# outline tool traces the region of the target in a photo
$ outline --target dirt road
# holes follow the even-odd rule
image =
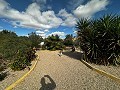
[[[40,58],[36,67],[28,77],[22,82],[13,89],[16,90],[120,90],[120,85],[115,82],[112,80],[103,76],[98,74],[87,67],[81,62],[78,59],[81,57],[79,53],[66,52],[65,51],[61,57],[58,55],[58,51],[39,51],[38,54]]]

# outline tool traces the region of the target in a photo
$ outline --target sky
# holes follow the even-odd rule
[[[29,33],[34,32],[38,35],[42,36],[44,38],[53,34],[54,35],[58,35],[62,38],[66,37],[65,36],[65,35],[70,34],[76,35],[75,33],[76,28],[75,27],[76,23],[79,19],[84,18],[96,19],[101,17],[106,14],[116,14],[120,15],[120,0],[0,0],[0,31],[2,31],[4,29],[9,30],[14,32],[19,36],[27,36]]]

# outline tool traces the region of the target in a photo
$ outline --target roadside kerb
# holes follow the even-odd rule
[[[100,74],[110,78],[120,84],[120,78],[117,77],[104,71],[94,67],[90,65],[90,64],[83,60],[80,61],[87,66],[89,68]]]
[[[22,81],[31,73],[36,66],[38,61],[38,58],[37,58],[35,63],[31,69],[29,70],[31,71],[29,71],[25,74],[19,79],[15,82],[6,88],[5,90],[11,90]]]

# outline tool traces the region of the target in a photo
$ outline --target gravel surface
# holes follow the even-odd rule
[[[39,51],[38,54],[40,58],[37,65],[35,69],[31,74],[31,75],[26,78],[22,83],[15,88],[15,90],[120,90],[120,85],[115,82],[114,81],[93,71],[87,67],[77,59],[80,59],[80,55],[77,53],[68,52],[64,52],[62,56],[61,57],[57,54],[60,52],[56,51]]]
[[[7,72],[8,76],[7,74],[7,78],[6,76],[5,79],[1,81],[0,82],[0,90],[3,90],[13,83],[20,78],[26,73],[30,70],[27,69],[19,71],[14,71],[9,68],[10,69],[6,69],[5,72]],[[29,67],[31,68],[35,62],[36,61],[32,61],[32,65]]]
[[[96,65],[92,64],[93,67],[94,65],[94,67],[109,73],[119,78],[120,78],[120,66],[111,66],[113,65],[108,66],[100,65]]]
[[[24,82],[22,82],[13,89],[16,90],[120,90],[120,84],[119,84],[112,80],[104,76],[100,75],[94,71],[93,71],[87,67],[81,62],[79,60],[81,56],[79,53],[75,52],[74,53],[70,52],[64,52],[62,56],[61,57],[58,55],[59,51],[50,51],[44,50],[46,51],[41,51],[37,52],[40,58],[36,67],[31,73],[28,77],[25,78]]]

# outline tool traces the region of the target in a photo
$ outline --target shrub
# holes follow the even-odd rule
[[[18,51],[15,56],[13,61],[10,66],[13,70],[21,70],[25,68],[27,67],[25,66],[29,66],[32,64],[30,64],[32,60],[36,57],[35,55],[35,51],[33,49],[29,48],[28,49],[18,50]]]
[[[35,57],[35,51],[31,48],[34,47],[32,43],[34,42],[31,41],[32,37],[30,38],[23,36],[18,37],[15,33],[9,31],[3,30],[4,31],[0,32],[0,61],[3,61],[4,59],[4,62],[0,62],[0,68],[2,72],[3,68],[4,67],[5,67],[9,65],[13,70],[19,70],[23,69],[28,65],[30,65],[32,59],[33,60]],[[5,66],[4,64],[5,62]]]
[[[3,56],[0,52],[0,72],[7,68],[7,63],[3,57]]]

